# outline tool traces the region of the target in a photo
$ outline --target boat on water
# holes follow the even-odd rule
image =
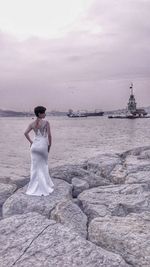
[[[66,115],[70,118],[75,118],[84,117],[88,117],[84,114],[74,113],[70,114],[68,114]]]
[[[75,112],[71,109],[70,109],[67,114],[68,117],[71,118],[87,117],[85,113],[87,113],[83,110],[79,110]]]
[[[68,117],[73,118],[84,117],[99,116],[103,116],[104,114],[104,112],[100,110],[90,111],[83,110],[79,110],[76,112],[72,111],[74,110],[69,110],[67,114]]]
[[[88,111],[90,112],[87,111],[86,113],[87,117],[94,116],[103,116],[104,114],[104,112],[100,110],[96,110],[94,111]]]
[[[109,115],[108,118],[111,119],[133,119],[144,118],[142,119],[146,118],[144,119],[149,118],[150,118],[150,116],[146,115],[144,116],[140,116],[126,115],[115,115],[117,116],[113,115]]]

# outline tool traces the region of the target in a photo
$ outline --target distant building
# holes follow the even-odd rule
[[[134,116],[143,116],[147,115],[147,112],[142,108],[137,108],[137,104],[133,93],[133,84],[131,84],[130,87],[131,93],[130,95],[128,104],[127,109],[128,113],[129,113]]]
[[[135,99],[133,92],[133,85],[132,83],[130,87],[131,93],[129,98],[128,107],[128,111],[133,114],[134,113],[135,113],[137,109],[136,106],[137,105]]]

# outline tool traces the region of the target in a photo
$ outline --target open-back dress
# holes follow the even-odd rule
[[[30,150],[31,154],[31,164],[30,177],[30,181],[27,189],[26,194],[31,195],[41,196],[42,195],[46,196],[53,192],[54,188],[54,185],[49,174],[48,159],[48,121],[43,120],[40,127],[36,128],[33,123],[32,129],[34,130],[35,136]]]

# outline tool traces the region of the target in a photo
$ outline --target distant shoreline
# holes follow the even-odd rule
[[[34,113],[26,112],[21,112],[9,110],[1,110],[0,108],[0,117],[33,117],[35,116]],[[47,112],[47,116],[66,116],[67,112],[51,111],[52,112]]]
[[[0,117],[33,117],[35,116],[34,113],[30,112],[25,112],[10,110],[6,110],[0,109]],[[66,116],[67,114],[67,110],[66,112],[62,111],[52,110],[53,111],[48,111],[46,112],[47,116]],[[104,115],[110,115],[121,114],[125,114],[126,110],[127,109],[118,109],[116,110],[104,111]],[[144,108],[149,115],[150,113],[150,106]]]

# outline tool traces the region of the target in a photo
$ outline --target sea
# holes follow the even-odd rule
[[[52,137],[52,145],[49,156],[49,168],[51,168],[66,164],[77,164],[103,153],[120,153],[136,147],[150,145],[150,119],[108,119],[107,116],[82,118],[70,118],[63,116],[56,117],[56,116],[45,117],[50,122]],[[0,120],[1,129],[0,140],[0,179],[8,177],[13,178],[29,176],[30,168],[30,147],[28,142],[24,136],[24,132],[27,127],[34,119],[30,117],[1,117]],[[33,134],[30,135],[33,139]]]

